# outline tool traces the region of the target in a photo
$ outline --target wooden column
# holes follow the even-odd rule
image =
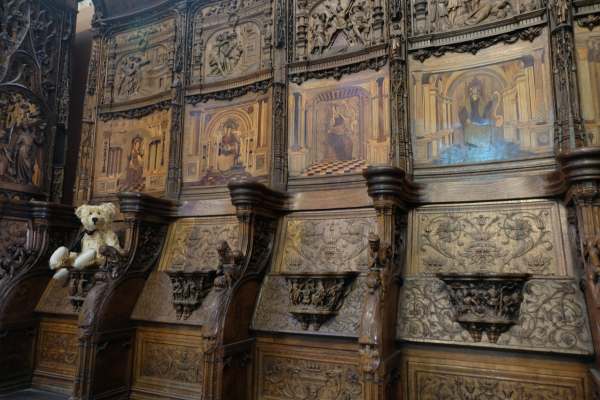
[[[596,393],[600,395],[600,147],[583,147],[576,150],[559,154],[558,159],[561,164],[561,170],[564,180],[567,185],[566,196],[566,203],[572,205],[576,210],[578,233],[578,243],[583,260],[583,287],[585,295],[596,357],[591,372]]]
[[[367,292],[363,305],[359,335],[360,366],[363,376],[365,400],[379,400],[395,398],[394,382],[397,378],[397,369],[398,355],[395,345],[395,333],[400,273],[406,256],[407,215],[408,209],[418,201],[416,186],[408,180],[404,171],[397,168],[386,166],[371,166],[363,173],[367,181],[368,193],[372,200],[377,213],[377,234],[372,234],[369,238],[371,260],[367,280]]]

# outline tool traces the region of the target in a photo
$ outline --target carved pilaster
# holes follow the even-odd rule
[[[146,278],[158,260],[166,235],[169,222],[175,214],[174,203],[138,193],[120,193],[118,196],[122,215],[127,226],[127,239],[122,253],[111,247],[106,247],[100,250],[106,258],[106,262],[95,275],[93,287],[89,290],[79,313],[79,356],[72,400],[84,400],[97,398],[109,392],[114,395],[129,392],[129,371],[125,368],[122,376],[114,373],[107,382],[105,372],[102,368],[117,359],[124,365],[128,365],[131,355],[130,345],[133,340],[134,329],[129,318],[138,296],[143,288]]]
[[[253,338],[248,335],[248,329],[259,291],[259,286],[272,253],[279,216],[284,212],[286,196],[252,180],[232,181],[229,185],[231,200],[236,209],[240,232],[240,249],[232,249],[225,241],[220,244],[218,250],[220,261],[212,291],[207,297],[203,306],[208,314],[202,331],[204,347],[204,392],[202,398],[208,400],[239,398],[239,389],[227,386],[225,382],[236,382],[236,386],[245,387],[249,385],[247,372],[241,368],[233,368],[231,364],[246,363],[246,355],[250,352]]]
[[[595,362],[596,376],[600,365],[600,147],[586,147],[559,154],[558,159],[561,165],[561,172],[567,185],[566,202],[574,207],[576,211],[579,242],[583,263],[582,279],[586,300],[596,358]],[[595,389],[600,391],[600,386]]]
[[[372,199],[378,218],[377,234],[369,236],[370,252],[370,266],[367,279],[367,291],[363,305],[359,338],[359,350],[361,367],[365,386],[365,399],[389,399],[392,394],[387,392],[393,386],[390,381],[394,375],[395,363],[394,334],[396,319],[397,301],[399,284],[397,277],[401,270],[404,256],[406,237],[406,214],[409,208],[418,201],[417,188],[407,179],[404,171],[393,167],[383,166],[371,166],[363,173],[367,180],[368,194]]]
[[[556,117],[555,122],[555,148],[557,153],[585,145],[585,140],[580,112],[579,95],[576,66],[574,37],[572,21],[572,4],[570,0],[548,0],[548,7],[551,30],[551,47],[554,82],[554,92]]]

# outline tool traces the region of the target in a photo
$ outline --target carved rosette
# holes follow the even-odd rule
[[[327,273],[304,275],[287,275],[286,280],[288,285],[289,299],[289,306],[288,311],[302,324],[302,328],[306,330],[311,326],[316,332],[325,321],[335,316],[342,305],[344,299],[348,293],[351,283],[358,274],[355,272],[344,272],[342,273]]]
[[[492,275],[470,274],[438,274],[439,278],[446,283],[450,296],[450,301],[456,313],[456,321],[470,333],[475,342],[480,342],[484,332],[491,343],[496,343],[501,334],[507,331],[510,327],[518,322],[520,308],[523,298],[523,288],[526,282],[530,278],[530,274],[504,274]]]
[[[199,308],[203,300],[212,287],[216,272],[213,270],[204,270],[200,271],[189,272],[179,271],[168,271],[166,272],[170,279],[172,287],[172,299],[173,305],[176,311],[176,315],[177,319],[182,319],[187,320],[195,310]]]

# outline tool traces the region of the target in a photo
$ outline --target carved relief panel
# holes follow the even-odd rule
[[[75,375],[78,356],[77,328],[75,324],[54,320],[49,320],[41,322],[38,337],[36,360],[36,365],[34,375],[34,384],[36,381],[36,375],[40,374],[40,379],[44,380],[44,375],[48,375],[58,379],[63,378],[72,379]]]
[[[289,172],[291,176],[319,176],[358,173],[368,164],[376,164],[387,163],[390,139],[389,84],[387,69],[379,71],[366,71],[346,76],[341,79],[311,80],[300,85],[290,84],[288,104],[289,110]]]
[[[266,178],[269,172],[271,136],[271,97],[269,92],[263,94],[253,93],[227,101],[210,101],[206,103],[191,104],[186,107],[186,115],[184,137],[183,170],[183,181],[186,186],[215,186],[224,185],[233,177],[252,177]]]
[[[74,11],[68,9],[67,2],[59,7],[48,1],[16,0],[0,4],[0,90],[0,186],[8,192],[26,192],[32,194],[42,194],[49,192],[52,179],[51,166],[56,128],[55,124],[67,126],[69,93],[69,52],[74,22]],[[54,184],[61,188],[62,178],[58,177]]]
[[[337,55],[350,52],[380,44],[384,42],[385,9],[383,0],[306,0],[295,2],[295,60],[300,61]]]
[[[368,234],[376,229],[376,220],[374,214],[368,211],[356,212],[351,218],[329,213],[295,214],[285,218],[284,223],[285,228],[281,238],[281,251],[277,252],[277,271],[283,273],[313,273],[356,271],[365,271],[368,266]]]
[[[30,254],[28,247],[28,242],[31,230],[29,220],[24,220],[4,218],[0,220],[0,287],[8,280],[15,276],[19,272],[18,268],[23,266],[24,261]]]
[[[192,54],[192,84],[198,83],[209,84],[254,75],[254,79],[248,77],[249,81],[266,78],[270,74],[271,62],[272,33],[273,27],[271,12],[272,2],[268,0],[247,0],[245,1],[224,1],[198,9],[194,19],[194,30]]]
[[[575,32],[575,37],[577,61],[577,68],[579,83],[579,90],[581,94],[581,111],[584,124],[584,128],[589,140],[589,144],[600,145],[600,27],[597,26],[590,29],[576,25]]]
[[[209,268],[216,269],[219,263],[218,246],[221,241],[227,241],[232,248],[238,248],[239,230],[239,223],[235,217],[219,217],[210,219],[194,218],[179,219],[171,226],[167,240],[166,246],[161,259],[159,270],[164,271],[171,271],[182,270],[189,271],[200,270]]]
[[[444,33],[449,31],[472,28],[472,27],[494,23],[507,23],[509,19],[521,16],[525,18],[537,15],[536,11],[544,11],[545,0],[479,0],[475,1],[463,0],[413,0],[410,7],[411,17],[412,35],[420,35],[434,33]]]
[[[530,273],[536,275],[568,275],[567,250],[564,245],[568,241],[562,228],[566,223],[564,208],[555,203],[548,201],[531,201],[527,202],[494,204],[468,204],[461,206],[427,206],[416,209],[412,215],[412,235],[410,250],[410,261],[407,274],[430,274],[454,272],[459,273]]]
[[[98,121],[97,128],[94,161],[94,197],[110,195],[120,191],[137,191],[155,193],[161,193],[165,189],[168,164],[170,136],[170,111],[165,110],[156,112],[138,119],[117,118],[106,121]]]
[[[107,104],[128,102],[157,95],[171,89],[171,76],[173,67],[175,34],[175,21],[172,17],[165,20],[117,34],[108,41],[109,50],[104,97],[102,103]]]
[[[133,380],[133,393],[138,392],[142,393],[150,391],[154,393],[169,394],[176,393],[187,397],[202,390],[203,366],[202,345],[200,335],[186,331],[180,331],[176,333],[168,330],[143,328],[138,330],[136,339]]]
[[[411,57],[409,64],[411,98],[411,116],[415,166],[451,165],[532,158],[550,155],[553,147],[553,127],[554,117],[547,34],[545,33],[531,42],[522,41],[509,45],[499,44],[480,51],[476,55],[453,53],[427,59],[422,63]]]

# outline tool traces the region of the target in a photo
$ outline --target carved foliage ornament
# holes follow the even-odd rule
[[[348,273],[328,274],[296,275],[290,275],[286,276],[289,293],[289,312],[302,324],[302,328],[305,330],[312,324],[313,330],[318,330],[323,322],[337,314],[349,290],[350,283],[356,277],[357,273],[346,272]]]
[[[508,211],[504,213],[491,213],[487,212],[475,213],[436,215],[429,217],[422,214],[418,244],[419,256],[424,272],[453,271],[457,272],[478,271],[513,272],[531,272],[539,274],[548,274],[554,272],[556,261],[553,255],[554,246],[552,241],[550,209],[540,210]]]
[[[500,335],[505,332],[513,325],[518,322],[520,308],[523,296],[522,292],[525,282],[530,275],[526,274],[488,275],[478,275],[440,274],[439,278],[444,281],[449,289],[450,301],[456,312],[456,321],[468,330],[475,342],[480,342],[484,331],[491,343],[496,343]]]
[[[282,357],[266,356],[261,364],[263,369],[260,373],[262,381],[262,395],[274,399],[287,399],[354,400],[362,399],[362,386],[358,369],[355,365],[334,363],[311,360]]]
[[[0,285],[4,281],[13,277],[23,265],[33,252],[27,248],[27,243],[28,225],[25,221],[5,220],[0,221]]]

